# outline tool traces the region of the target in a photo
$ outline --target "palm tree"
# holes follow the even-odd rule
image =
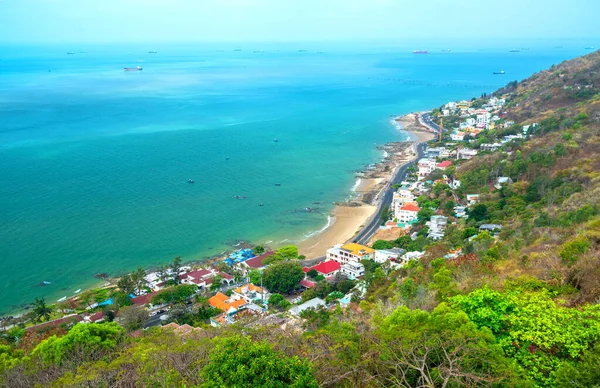
[[[44,297],[40,299],[36,298],[33,304],[34,308],[33,309],[36,319],[39,322],[43,317],[47,322],[50,318],[50,314],[52,313],[52,308],[45,303]]]

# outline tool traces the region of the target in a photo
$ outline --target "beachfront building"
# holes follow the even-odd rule
[[[399,223],[410,224],[414,223],[417,220],[420,209],[415,202],[407,202],[402,205],[399,209],[398,214],[397,212],[396,217]]]
[[[427,158],[423,158],[418,161],[418,174],[420,178],[426,177],[427,176],[433,172],[436,168],[437,164],[435,160]]]
[[[267,252],[261,255],[251,258],[242,262],[236,264],[236,268],[240,270],[246,275],[250,270],[254,269],[261,270],[265,268],[266,266],[264,263],[265,260],[275,254],[275,252]]]
[[[341,266],[341,273],[347,276],[349,280],[353,280],[361,277],[364,276],[365,272],[365,268],[363,264],[358,262],[348,262]]]
[[[341,270],[341,265],[338,261],[332,260],[327,260],[329,261],[322,262],[310,268],[306,267],[302,268],[306,274],[313,269],[320,275],[324,276],[326,278],[331,278],[337,274]]]
[[[343,265],[344,264],[350,262],[359,262],[363,260],[369,260],[373,258],[375,252],[373,249],[360,244],[354,243],[343,244],[339,244],[327,250],[326,255],[326,260],[334,260]]]

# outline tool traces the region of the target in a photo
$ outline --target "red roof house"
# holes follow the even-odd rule
[[[450,166],[451,166],[452,162],[448,160],[442,162],[437,164],[437,168],[444,169]]]
[[[416,212],[417,214],[420,210],[420,208],[416,205],[408,203],[406,203],[399,209],[402,211]]]
[[[264,263],[263,265],[264,260],[273,255],[274,255],[275,252],[267,252],[262,255],[249,259],[241,263],[241,265],[245,266],[251,269],[259,269],[264,267]]]
[[[303,269],[305,273],[309,272],[312,269],[316,270],[320,275],[327,277],[335,275],[341,268],[341,264],[334,260],[329,260],[331,261],[326,261],[318,264],[310,268],[306,267]]]

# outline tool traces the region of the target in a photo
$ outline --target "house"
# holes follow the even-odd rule
[[[497,142],[493,143],[484,143],[480,145],[481,150],[486,151],[490,151],[494,152],[498,150],[502,145],[502,144],[501,144]]]
[[[344,264],[341,268],[341,273],[345,275],[350,279],[353,280],[360,277],[364,276],[365,272],[365,268],[364,265],[358,262],[349,262]]]
[[[254,257],[237,264],[236,266],[246,274],[253,269],[264,269],[265,267],[264,261],[275,254],[275,252],[267,252],[259,256]]]
[[[441,240],[444,236],[444,231],[447,225],[447,217],[442,216],[438,215],[434,215],[426,224],[429,228],[428,235],[427,237],[435,240]]]
[[[425,151],[427,158],[435,158],[440,157],[447,152],[445,147],[428,147]]]
[[[445,169],[451,166],[452,164],[452,162],[448,160],[442,162],[437,164],[437,168],[440,169]]]
[[[491,234],[495,234],[501,231],[502,227],[502,225],[498,224],[483,224],[479,227],[479,231],[487,231],[491,233]]]
[[[461,181],[457,179],[453,179],[451,183],[450,182],[450,187],[455,190],[461,187]]]
[[[316,286],[315,282],[305,279],[304,279],[300,281],[300,285],[305,289],[310,289]]]
[[[513,183],[512,179],[509,177],[498,177],[494,186],[496,189],[500,190],[503,186],[508,185]]]
[[[454,211],[455,217],[460,218],[462,218],[466,217],[466,207],[457,205],[457,206],[454,207]]]
[[[415,251],[411,252],[408,252],[404,254],[401,258],[401,259],[403,262],[407,262],[411,260],[419,259],[421,257],[426,253],[424,252]]]
[[[245,299],[241,298],[237,299],[232,295],[232,297],[229,297],[219,291],[215,296],[209,298],[208,302],[211,306],[219,309],[224,312],[228,314],[233,314],[242,308],[248,303]]]
[[[389,261],[395,261],[402,255],[406,252],[404,249],[398,248],[393,248],[389,249],[375,250],[374,262],[375,261],[378,263],[383,263]]]
[[[312,268],[316,271],[321,275],[327,278],[334,276],[340,271],[341,267],[340,262],[333,260],[327,260],[329,261],[322,262],[310,268],[305,267],[304,270],[305,274],[309,272]]]
[[[354,243],[350,243],[343,245],[339,244],[334,247],[327,250],[326,255],[327,260],[334,260],[341,264],[344,264],[348,262],[359,262],[363,260],[368,260],[372,259],[375,251],[373,249],[360,244]]]
[[[478,151],[474,149],[466,148],[458,148],[456,152],[456,158],[457,160],[462,159],[470,160],[471,159],[476,155],[477,155]]]
[[[415,198],[411,190],[406,186],[402,186],[398,191],[394,192],[392,202],[392,211],[396,219],[396,215],[400,210],[403,204],[407,202],[413,202]]]
[[[158,292],[155,292],[143,295],[131,299],[131,303],[132,302],[134,306],[142,306],[151,305],[151,303],[153,298],[157,293]]]
[[[398,214],[397,212],[396,217],[400,223],[412,223],[417,220],[420,209],[415,202],[407,202],[402,205],[399,209]]]
[[[466,195],[468,205],[475,205],[478,201],[479,203],[480,196],[479,194],[467,194],[467,197]]]
[[[248,283],[233,290],[231,295],[239,299],[244,299],[247,303],[251,303],[255,300],[268,300],[268,294],[263,288],[256,286],[252,283]]]
[[[289,311],[291,315],[299,316],[302,312],[307,310],[310,309],[315,309],[315,310],[321,307],[325,307],[326,305],[325,301],[319,298],[314,298],[302,304],[297,306],[293,306]]]
[[[452,141],[464,141],[465,133],[466,132],[462,132],[458,131],[459,132],[453,132],[450,136]]]
[[[435,160],[430,159],[426,158],[423,158],[418,161],[418,174],[420,177],[424,177],[430,174],[436,169],[437,164]]]

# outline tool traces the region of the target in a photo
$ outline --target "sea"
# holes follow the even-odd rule
[[[434,108],[449,101],[472,98],[586,52],[586,43],[569,41],[558,46],[551,42],[533,42],[512,53],[513,47],[489,47],[489,43],[448,47],[431,47],[428,55],[413,55],[413,45],[334,43],[159,44],[0,46],[0,314],[13,313],[40,296],[51,302],[97,283],[96,274],[118,275],[140,267],[149,268],[171,262],[177,255],[189,262],[231,251],[243,241],[275,247],[300,241],[326,226],[333,202],[347,199],[356,183],[356,172],[383,158],[376,146],[409,138],[391,124],[391,116]],[[125,72],[124,67],[139,67],[144,70]],[[505,75],[491,74],[504,69]]]

